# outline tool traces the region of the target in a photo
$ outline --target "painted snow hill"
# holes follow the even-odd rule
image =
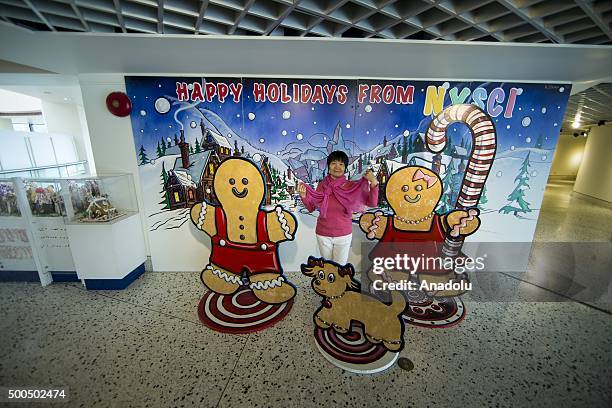
[[[378,171],[386,166],[388,173],[407,165],[419,165],[431,168],[434,155],[425,149],[422,130],[426,119],[413,131],[400,133],[367,150],[362,149],[353,142],[342,138],[342,127],[337,125],[331,138],[322,133],[313,134],[306,140],[290,143],[276,155],[254,146],[227,125],[216,113],[202,107],[193,107],[182,103],[189,113],[190,125],[186,126],[179,122],[185,141],[192,148],[202,142],[204,129],[210,129],[223,145],[258,163],[266,158],[279,174],[286,174],[287,169],[291,169],[295,177],[307,182],[315,183],[324,177],[327,155],[334,150],[344,150],[350,155],[349,175],[357,179],[368,167]],[[482,228],[468,240],[491,241],[528,241],[532,239],[540,209],[530,203],[541,203],[553,155],[553,150],[530,147],[511,148],[497,153],[487,182],[485,196],[480,202]],[[162,174],[175,168],[182,159],[175,134],[175,140],[168,138],[162,156],[152,159],[139,155],[145,212],[149,215],[149,231],[178,229],[188,221],[188,214],[184,209],[172,210],[164,209],[164,186]],[[456,197],[459,187],[458,181],[451,183],[445,176],[448,169],[459,174],[459,180],[465,167],[469,146],[450,145],[441,155],[440,177],[445,181],[445,190],[452,189]],[[465,140],[462,133],[460,140]]]
[[[292,142],[286,145],[285,148],[278,152],[278,156],[286,163],[299,178],[308,183],[315,183],[324,177],[327,164],[326,160],[328,155],[333,151],[339,150],[346,152],[352,162],[358,154],[365,152],[352,140],[345,139],[342,135],[342,127],[339,122],[335,128],[332,136],[322,133],[316,133],[297,141]]]
[[[540,210],[539,206],[542,201],[553,157],[554,150],[528,147],[520,147],[498,152],[486,183],[486,203],[481,203],[481,228],[473,235],[468,237],[467,241],[492,242],[530,242],[533,238]]]

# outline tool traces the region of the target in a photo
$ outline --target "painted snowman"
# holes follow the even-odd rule
[[[196,227],[211,237],[212,245],[209,263],[201,273],[201,280],[213,292],[226,295],[235,293],[245,283],[260,301],[271,304],[278,304],[286,302],[294,297],[296,292],[295,287],[284,277],[278,254],[278,244],[284,241],[293,240],[297,225],[295,217],[278,205],[273,211],[265,211],[260,208],[265,194],[264,176],[252,161],[242,158],[228,158],[222,162],[215,173],[213,183],[214,192],[220,204],[215,206],[205,202],[195,204],[191,209],[191,218]]]

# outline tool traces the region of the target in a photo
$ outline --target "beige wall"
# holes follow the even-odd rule
[[[550,176],[569,178],[574,179],[576,176],[581,163],[587,139],[581,136],[575,137],[573,135],[561,134],[559,137],[554,155],[550,173]]]
[[[600,199],[605,201],[612,202],[612,125],[597,127],[593,127],[587,139],[582,163],[578,172],[574,186],[574,191]]]

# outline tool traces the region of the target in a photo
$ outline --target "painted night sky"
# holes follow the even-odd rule
[[[276,154],[291,143],[316,147],[325,145],[339,123],[344,140],[353,140],[364,152],[382,142],[384,135],[391,139],[399,135],[425,131],[430,120],[423,112],[426,101],[427,87],[432,86],[445,88],[444,106],[451,104],[450,91],[456,87],[457,94],[467,87],[465,103],[473,103],[472,94],[480,86],[486,110],[488,97],[495,88],[503,89],[505,97],[490,106],[501,106],[505,112],[512,87],[518,90],[510,118],[505,118],[503,112],[494,119],[498,136],[498,151],[522,147],[533,147],[539,135],[544,137],[543,148],[551,149],[555,147],[570,90],[570,85],[560,85],[470,82],[355,80],[229,78],[194,77],[126,77],[126,90],[133,104],[132,121],[137,151],[143,144],[150,158],[154,158],[157,142],[177,134],[183,124],[187,141],[193,143],[196,137],[201,138],[199,123],[203,116],[197,109],[207,109],[218,115],[232,131],[257,148]],[[346,87],[346,102],[342,105],[336,93],[332,103],[294,102],[292,97],[290,103],[255,102],[254,87],[256,83],[264,84],[268,89],[270,84],[286,84],[288,97],[293,95],[293,85],[307,84],[312,87],[326,85],[335,89],[342,85]],[[235,102],[229,94],[221,104],[217,94],[209,101],[177,101],[177,82],[189,84],[200,83],[243,85],[239,101]],[[370,103],[368,91],[364,102],[358,103],[359,85],[373,85],[414,86],[413,100],[411,104]],[[460,144],[461,137],[467,136],[467,128],[459,123],[451,127],[451,137],[454,144]]]

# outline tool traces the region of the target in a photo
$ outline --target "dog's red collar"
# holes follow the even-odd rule
[[[325,308],[331,308],[332,306],[331,300],[342,298],[346,292],[345,292],[340,295],[336,296],[326,296],[322,301],[322,303]]]

